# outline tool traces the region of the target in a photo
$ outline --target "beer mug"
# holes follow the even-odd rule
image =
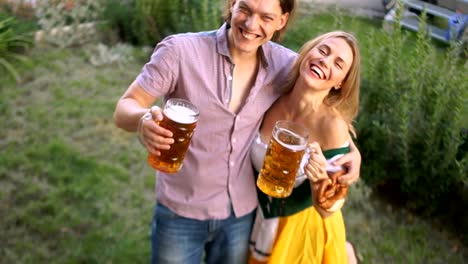
[[[309,133],[307,129],[298,124],[291,121],[277,121],[274,127],[271,138],[266,153],[263,165],[257,180],[257,185],[260,190],[271,197],[280,198],[288,197],[292,192],[297,172],[299,167],[308,142]]]
[[[160,150],[161,155],[157,156],[150,153],[148,155],[147,161],[156,170],[167,173],[177,173],[182,167],[184,158],[197,123],[199,115],[199,111],[198,108],[188,101],[183,99],[176,99],[174,98],[167,101],[163,109],[163,120],[158,123],[161,127],[170,130],[173,134],[174,142],[168,150]]]

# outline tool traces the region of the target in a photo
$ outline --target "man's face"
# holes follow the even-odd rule
[[[270,40],[273,36],[275,32],[283,28],[286,24],[289,15],[288,13],[282,14],[279,0],[233,0],[231,7],[232,18],[231,19],[231,28],[229,32],[229,39],[230,49],[233,56],[244,53],[256,53],[259,47]]]

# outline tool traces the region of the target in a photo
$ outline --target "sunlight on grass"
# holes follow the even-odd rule
[[[133,135],[116,129],[112,121],[112,112],[118,97],[129,84],[141,67],[141,63],[136,61],[122,66],[111,65],[97,69],[76,53],[68,51],[50,51],[43,54],[33,54],[37,62],[35,70],[27,74],[30,81],[19,86],[7,81],[1,92],[0,108],[4,127],[0,133],[0,148],[11,155],[0,155],[0,209],[2,230],[0,240],[6,242],[6,247],[0,248],[1,263],[90,263],[101,263],[111,261],[145,262],[149,256],[149,244],[148,235],[154,201],[154,174],[141,160],[145,154]]]

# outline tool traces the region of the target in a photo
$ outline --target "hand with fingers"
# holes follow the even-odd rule
[[[308,162],[305,166],[304,169],[307,177],[311,183],[316,183],[324,179],[327,179],[328,177],[326,170],[327,162],[321,150],[320,146],[317,142],[313,142],[308,145],[308,151],[310,155]]]
[[[350,185],[358,181],[360,176],[361,156],[360,152],[352,141],[350,141],[350,152],[346,154],[334,162],[333,163],[334,166],[341,166],[347,169],[337,180],[340,184]]]
[[[327,163],[326,159],[324,156],[318,143],[315,142],[310,144],[309,143],[310,157],[304,169],[305,172],[310,182],[312,190],[312,198],[316,207],[321,215],[325,217],[329,215],[342,207],[347,194],[348,188],[347,184],[342,184],[338,182],[338,178],[346,173],[346,171],[342,170],[332,173],[327,173],[326,169]]]
[[[173,135],[171,131],[160,126],[159,122],[163,120],[163,114],[161,108],[157,106],[152,106],[146,114],[142,116],[139,122],[137,131],[140,142],[149,152],[159,157],[161,154],[160,150],[166,150],[170,149],[170,145],[174,143]]]

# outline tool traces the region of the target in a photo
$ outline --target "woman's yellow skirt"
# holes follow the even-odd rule
[[[275,264],[306,264],[320,264],[343,264],[347,263],[345,242],[346,242],[345,228],[342,214],[340,210],[336,212],[330,217],[323,219],[314,207],[310,207],[298,213],[287,217],[280,218],[280,222],[278,234],[270,257],[268,263]],[[259,263],[251,258],[249,263]]]

